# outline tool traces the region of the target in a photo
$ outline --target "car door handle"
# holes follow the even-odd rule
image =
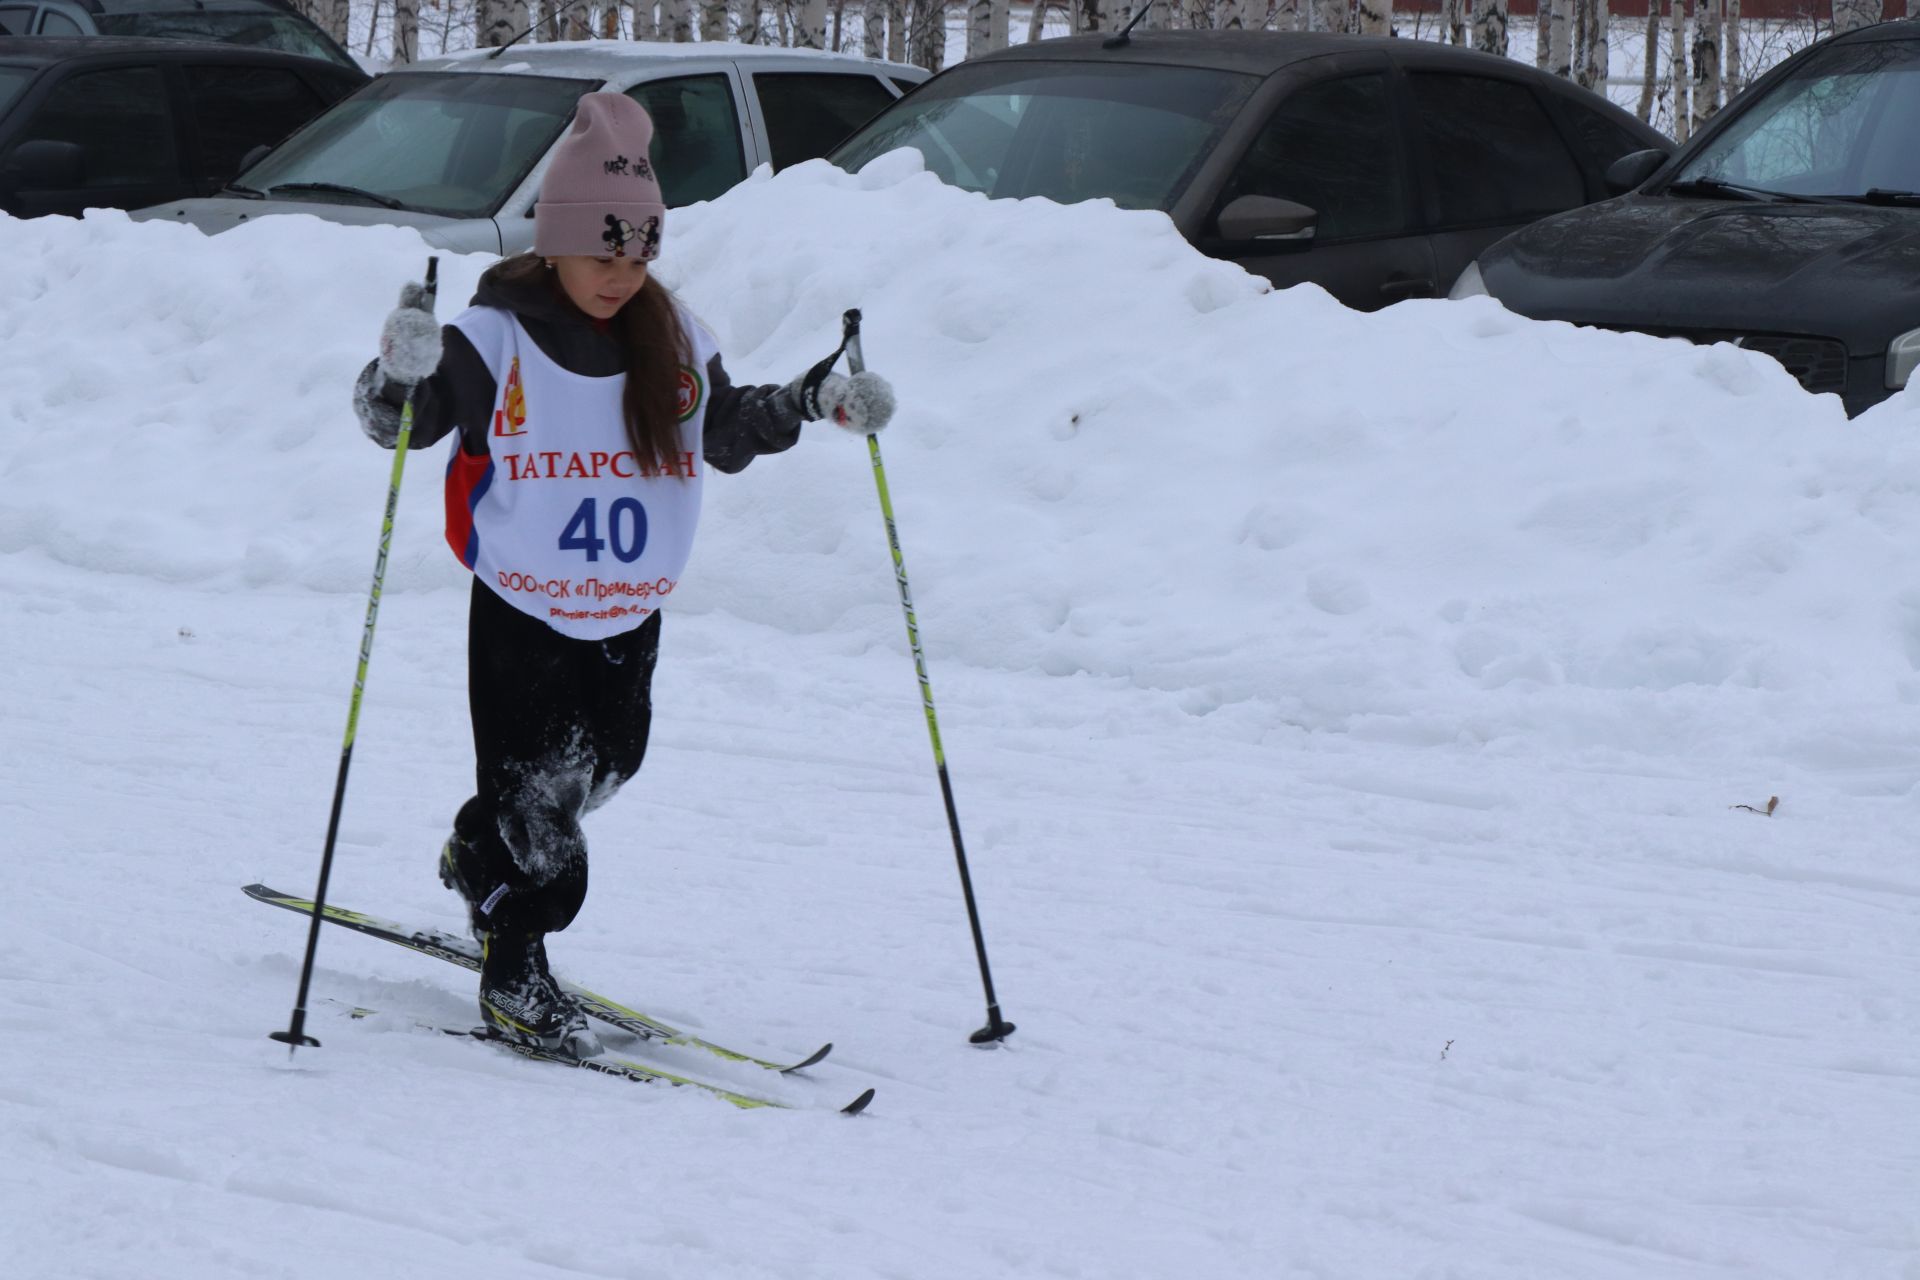
[[[1391,279],[1379,287],[1381,297],[1393,300],[1400,300],[1415,297],[1431,297],[1435,292],[1435,282],[1430,278],[1418,278],[1403,277]]]

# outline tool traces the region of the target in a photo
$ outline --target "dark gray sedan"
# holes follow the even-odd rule
[[[850,170],[901,146],[920,150],[930,171],[949,183],[998,198],[1047,197],[1064,203],[1106,197],[1125,208],[1165,210],[1192,244],[1284,286],[1313,281],[1358,310],[1443,293],[1481,250],[1522,224],[1606,197],[1605,171],[1624,154],[1672,146],[1664,136],[1595,94],[1511,60],[1424,41],[1263,31],[1181,31],[1052,40],[1017,46],[954,66],[887,109],[828,155]]]
[[[1488,292],[1520,314],[1711,342],[1729,341],[1775,356],[1809,391],[1838,393],[1852,415],[1904,388],[1920,359],[1920,22],[1899,22],[1868,28],[1810,47],[1759,81],[1677,157],[1628,157],[1614,175],[1621,186],[1641,185],[1629,195],[1536,224],[1491,249],[1455,293]]]

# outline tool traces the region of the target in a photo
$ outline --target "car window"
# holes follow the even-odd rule
[[[891,150],[910,146],[920,151],[929,170],[948,183],[999,198],[1045,197],[1066,202],[1108,197],[1123,207],[1165,209],[1172,205],[1260,81],[1251,75],[1205,69],[1123,63],[1105,64],[1012,61],[961,63],[889,108],[832,153],[834,162],[852,170]]]
[[[1319,212],[1316,241],[1388,234],[1404,230],[1409,223],[1409,202],[1387,82],[1382,74],[1366,74],[1308,84],[1287,97],[1262,129],[1226,184],[1219,207],[1245,194],[1275,197],[1305,204]]]
[[[714,198],[746,178],[740,126],[730,79],[721,73],[652,81],[629,89],[628,94],[646,108],[655,125],[651,156],[666,204],[672,208]]]
[[[598,81],[501,74],[419,72],[387,74],[323,113],[306,129],[247,171],[246,184],[267,191],[284,184],[326,183],[356,188],[399,202],[404,208],[456,217],[491,216],[524,179],[571,118],[580,95],[598,87]],[[307,199],[311,191],[288,191],[282,194]]]
[[[1559,105],[1565,117],[1572,125],[1575,136],[1596,170],[1603,172],[1617,159],[1635,152],[1650,149],[1650,144],[1601,112],[1566,98],[1561,98]]]
[[[348,66],[357,65],[327,44],[312,25],[293,15],[256,11],[182,9],[162,12],[142,11],[97,15],[96,22],[102,34],[161,38],[205,40],[271,49],[318,58]]]
[[[757,73],[753,78],[766,126],[774,170],[822,156],[896,99],[877,78],[864,74],[786,73]]]
[[[29,34],[34,11],[32,7],[0,7],[0,34],[23,35]]]
[[[161,72],[155,67],[125,67],[78,74],[61,81],[36,110],[16,141],[52,140],[78,144],[85,154],[84,188],[90,190],[178,182],[179,171],[173,121]]]
[[[318,113],[324,103],[295,75],[286,69],[229,65],[202,65],[187,68],[187,101],[200,138],[199,177],[220,182],[236,176],[243,156],[260,144],[277,144]]]
[[[37,68],[0,65],[0,114],[4,114],[5,110],[33,79],[37,72]]]
[[[55,11],[48,11],[43,15],[40,26],[40,34],[51,36],[79,36],[85,34],[81,26],[66,15]]]
[[[1493,77],[1444,73],[1412,73],[1409,78],[1419,124],[1429,151],[1442,226],[1458,226],[1516,221],[1576,207],[1587,199],[1582,174],[1544,108],[1524,84]]]
[[[1903,40],[1830,47],[1812,58],[1747,109],[1688,163],[1675,181],[1712,178],[1803,195],[1859,195],[1875,187],[1905,191],[1920,190],[1920,145],[1916,145],[1914,121],[1920,118],[1920,44]]]

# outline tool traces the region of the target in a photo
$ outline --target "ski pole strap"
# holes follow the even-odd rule
[[[818,400],[819,390],[841,356],[849,350],[850,343],[857,350],[860,319],[860,312],[854,308],[843,315],[843,340],[834,352],[811,367],[803,379],[800,391],[803,410],[811,421],[826,416]]]

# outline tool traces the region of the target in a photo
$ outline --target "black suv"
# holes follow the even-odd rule
[[[319,58],[347,69],[360,70],[350,54],[305,16],[279,0],[0,0],[0,35],[37,35],[60,36],[111,35],[209,41],[272,49]]]
[[[1400,299],[1441,296],[1481,250],[1526,222],[1608,196],[1604,173],[1617,158],[1645,149],[1671,150],[1671,141],[1596,94],[1511,60],[1426,41],[1267,31],[1152,31],[1121,38],[1080,37],[1023,44],[957,64],[888,108],[827,156],[851,170],[898,146],[919,149],[929,171],[951,184],[996,198],[1111,199],[1124,208],[1164,210],[1195,247],[1283,285],[1316,282],[1352,308],[1370,310]]]
[[[0,210],[22,218],[51,213],[77,215],[86,208],[132,208],[217,192],[237,174],[247,153],[276,143],[367,81],[365,74],[301,56],[266,50],[168,40],[0,36]]]

